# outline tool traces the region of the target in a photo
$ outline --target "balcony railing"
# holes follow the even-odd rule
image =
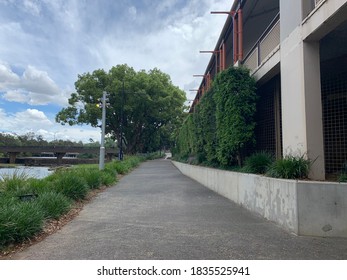
[[[303,2],[303,19],[304,19],[313,11],[321,4],[327,0],[306,0],[304,1]]]
[[[244,65],[252,71],[259,67],[276,48],[280,43],[280,18],[279,13],[270,24],[251,50],[246,56],[243,62],[243,66]]]

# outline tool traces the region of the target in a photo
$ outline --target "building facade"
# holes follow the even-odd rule
[[[304,155],[313,161],[310,175],[310,179],[323,180],[347,169],[347,0],[235,0],[230,11],[226,12],[227,19],[214,50],[191,108],[191,113],[202,96],[209,88],[216,74],[230,66],[246,66],[257,81],[259,99],[256,116],[256,150],[267,150],[279,157],[287,155]]]

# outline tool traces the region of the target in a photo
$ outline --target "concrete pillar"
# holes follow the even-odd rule
[[[62,161],[63,158],[66,153],[60,152],[58,153],[56,153],[57,161],[57,165],[62,165],[63,162]]]
[[[15,164],[16,158],[16,157],[18,154],[18,152],[9,152],[9,163],[11,164]]]
[[[285,38],[281,41],[281,81],[282,105],[283,152],[284,156],[289,154],[296,155],[305,155],[314,162],[309,175],[310,179],[325,180],[324,152],[323,143],[322,112],[321,96],[320,67],[319,42],[305,42],[302,40],[301,25],[299,25]],[[287,24],[281,22],[281,29],[283,24]]]

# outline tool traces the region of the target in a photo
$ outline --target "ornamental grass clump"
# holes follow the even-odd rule
[[[274,159],[273,155],[267,152],[258,152],[248,157],[245,161],[244,166],[241,171],[249,173],[260,174],[265,174],[269,168],[270,166],[274,161]]]
[[[346,183],[347,181],[347,173],[341,173],[338,178],[338,181],[341,183]]]
[[[282,159],[276,160],[269,168],[267,175],[270,177],[288,179],[306,179],[308,176],[310,168],[312,164],[311,160],[307,159],[303,156],[295,156],[289,155]]]
[[[27,174],[23,171],[16,170],[15,172],[11,174],[7,174],[0,176],[0,191],[5,192],[15,192],[23,188],[24,185],[26,185],[26,182],[29,178]]]
[[[338,181],[341,183],[343,183],[347,182],[347,160],[343,165],[342,171],[341,172],[338,177]]]
[[[42,193],[51,192],[53,188],[52,183],[53,182],[48,179],[50,177],[45,177],[47,178],[41,179],[31,178],[27,180],[28,189],[32,192],[39,195]]]
[[[101,184],[105,186],[109,186],[117,182],[116,172],[115,172],[111,170],[106,169],[101,172]]]
[[[44,221],[44,213],[41,208],[37,203],[31,202],[20,202],[14,198],[3,201],[0,205],[0,248],[9,244],[23,241],[33,236],[41,231],[43,227]]]
[[[132,156],[133,157],[128,157],[126,158],[122,161],[114,161],[108,164],[109,165],[105,168],[108,169],[115,170],[118,174],[122,174],[122,175],[126,174],[132,169],[136,167],[140,164],[141,160],[140,157]]]
[[[85,179],[86,182],[90,189],[95,189],[100,188],[100,187],[102,183],[102,173],[97,167],[93,167],[91,168],[80,168],[76,169],[77,174]]]
[[[83,200],[86,196],[89,190],[89,188],[86,181],[83,177],[78,176],[78,172],[69,170],[64,172],[60,172],[59,177],[57,177],[53,183],[53,187],[55,192],[61,193],[67,197],[76,201]]]
[[[130,162],[124,161],[120,162],[116,162],[115,166],[114,164],[115,169],[117,172],[118,173],[123,175],[129,172],[129,171],[131,167],[129,163]]]
[[[42,210],[44,214],[44,218],[47,219],[57,219],[64,214],[66,214],[70,209],[72,204],[72,200],[68,198],[65,195],[51,191],[50,192],[46,192],[39,195],[37,199],[35,201]]]

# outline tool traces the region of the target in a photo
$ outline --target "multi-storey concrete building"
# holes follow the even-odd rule
[[[306,155],[314,161],[310,175],[312,179],[324,180],[327,176],[341,172],[347,166],[347,0],[235,0],[230,11],[227,12],[227,19],[211,57],[192,107],[191,112],[204,93],[211,86],[211,82],[218,72],[232,65],[243,65],[249,68],[257,81],[259,100],[256,117],[257,124],[256,133],[256,149],[271,151],[279,157],[288,154]]]

